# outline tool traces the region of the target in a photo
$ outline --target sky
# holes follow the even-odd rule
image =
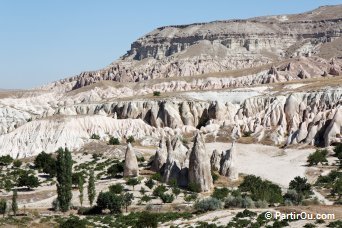
[[[170,1],[154,0],[124,0],[119,1],[109,0],[12,0],[0,0],[0,89],[22,89],[33,88],[60,79],[76,75],[83,71],[99,69],[106,66],[125,53],[130,49],[130,44],[140,37],[154,29],[161,26],[231,19],[241,19],[258,16],[269,15],[297,13],[308,11],[323,5],[331,5],[342,4],[342,0],[205,0],[174,0]]]

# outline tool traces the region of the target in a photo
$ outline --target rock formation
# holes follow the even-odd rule
[[[222,155],[220,163],[220,169],[219,171],[220,175],[226,176],[230,179],[233,180],[237,180],[238,178],[238,173],[236,167],[237,163],[236,165],[236,147],[235,142],[233,142],[230,150],[228,150],[223,154]]]
[[[124,173],[124,177],[135,177],[139,175],[139,170],[137,158],[130,143],[128,143],[125,155]]]
[[[167,148],[164,137],[163,136],[159,143],[159,145],[154,156],[151,166],[151,170],[156,171],[154,172],[159,172],[160,170],[166,162],[166,161],[168,157],[168,153]]]
[[[207,155],[205,147],[205,143],[203,137],[200,133],[197,133],[192,150],[190,155],[189,164],[189,183],[193,183],[199,186],[200,190],[204,192],[209,191],[213,186],[213,182],[211,174],[211,169],[209,156]]]
[[[219,154],[219,151],[215,149],[212,154],[210,160],[211,166],[211,170],[214,171],[218,171],[220,170],[220,166],[221,156],[222,156],[220,152]]]
[[[169,137],[166,142],[167,148],[167,159],[165,165],[165,167],[163,173],[163,180],[165,183],[169,183],[173,179],[177,181],[181,170],[181,167],[179,163],[175,158],[174,160],[174,153]]]
[[[342,142],[342,108],[340,105],[335,112],[334,116],[326,130],[325,133],[324,137],[325,141],[325,146],[329,146],[331,143],[332,142]]]

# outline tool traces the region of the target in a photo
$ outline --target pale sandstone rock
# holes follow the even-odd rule
[[[217,150],[215,149],[212,154],[210,160],[211,166],[211,170],[214,171],[219,171],[220,169],[220,162],[222,154]]]
[[[139,175],[139,170],[137,158],[130,143],[128,143],[125,155],[124,174],[123,172],[124,177],[135,177]]]
[[[200,133],[197,133],[193,147],[190,155],[189,168],[189,183],[194,183],[199,185],[200,189],[202,192],[206,192],[210,190],[213,186],[213,182],[211,174],[211,169],[209,156],[207,154],[205,148],[205,143],[203,137]]]
[[[236,167],[236,149],[235,143],[233,142],[230,150],[228,150],[222,154],[221,160],[220,163],[220,174],[227,177],[232,180],[236,180],[238,179],[238,175]]]

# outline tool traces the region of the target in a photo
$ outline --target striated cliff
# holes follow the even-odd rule
[[[121,82],[134,82],[160,78],[191,76],[216,72],[254,67],[297,56],[308,56],[319,54],[323,45],[341,38],[342,24],[342,5],[321,7],[315,10],[303,14],[262,17],[244,20],[215,21],[208,23],[200,23],[188,25],[168,26],[158,28],[135,41],[128,52],[118,60],[101,70],[82,73],[76,76],[52,83],[43,88],[50,88],[59,87],[63,90],[72,90],[104,80],[109,80]]]
[[[173,151],[187,151],[179,145],[180,137],[192,135],[198,129],[205,139],[222,140],[243,140],[244,136],[250,137],[256,142],[281,145],[306,144],[325,146],[341,141],[342,63],[341,38],[342,24],[342,6],[325,6],[303,14],[260,17],[244,20],[220,21],[158,28],[135,41],[127,53],[109,66],[99,71],[85,72],[79,75],[55,82],[31,91],[0,91],[0,154],[9,154],[14,157],[24,157],[34,155],[43,150],[51,153],[61,146],[67,146],[72,149],[79,149],[91,142],[90,137],[93,133],[99,134],[103,142],[112,135],[123,140],[130,135],[134,136],[141,145],[156,146],[161,137],[178,136]],[[168,159],[164,153],[161,160]],[[157,90],[161,95],[152,95]]]

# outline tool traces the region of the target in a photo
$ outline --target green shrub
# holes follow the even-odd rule
[[[191,202],[196,200],[198,196],[197,193],[191,193],[193,194],[188,194],[184,196],[184,200],[187,202]]]
[[[259,177],[257,177],[253,175],[249,175],[244,178],[244,180],[239,187],[240,192],[245,192],[250,194],[251,198],[256,201],[259,200],[264,200],[270,203],[279,203],[283,202],[283,198],[281,193],[281,188],[277,185],[267,180],[263,180]]]
[[[164,203],[171,203],[173,202],[175,197],[174,196],[173,194],[164,194],[166,193],[162,194],[159,196],[160,198],[163,202]]]
[[[67,220],[61,223],[59,227],[62,228],[72,228],[70,227],[79,228],[86,228],[88,223],[85,219],[79,219],[78,217],[74,216],[70,216]]]
[[[149,178],[146,182],[145,180],[145,185],[150,189],[152,189],[154,187],[155,183],[151,177],[150,180]]]
[[[302,201],[304,197],[303,194],[298,193],[297,191],[293,189],[289,189],[285,195],[284,194],[284,198],[287,202],[287,203],[291,202],[291,205],[299,205]]]
[[[115,194],[121,194],[123,192],[124,188],[125,187],[121,184],[120,183],[116,184],[109,186],[109,191]]]
[[[2,166],[6,166],[12,163],[13,162],[13,158],[11,156],[7,155],[3,156],[1,156],[0,159],[0,165]]]
[[[40,184],[38,178],[31,174],[31,175],[27,172],[25,172],[19,176],[18,181],[18,186],[21,187],[26,187],[30,190],[32,188],[38,187]]]
[[[241,208],[242,206],[242,200],[243,200],[242,196],[235,196],[229,195],[229,196],[225,198],[224,207],[226,208],[230,208],[234,207]]]
[[[113,138],[115,137],[111,136],[109,141],[109,145],[120,145],[120,142],[118,138]]]
[[[97,199],[97,205],[101,210],[108,209],[109,209],[111,213],[116,213],[114,214],[121,213],[122,201],[122,200],[121,196],[119,196],[111,192],[100,192]]]
[[[268,202],[267,202],[263,200],[259,200],[255,202],[255,207],[258,208],[267,208],[268,206]]]
[[[175,187],[173,189],[172,187],[172,192],[176,197],[177,199],[177,197],[181,192],[181,190],[179,188]]]
[[[309,155],[308,158],[307,162],[309,163],[309,166],[316,165],[319,163],[323,164],[324,163],[328,162],[326,158],[326,157],[328,153],[328,151],[326,150],[316,150],[314,153]]]
[[[100,136],[96,134],[92,134],[91,137],[91,139],[99,140],[100,138]]]
[[[35,164],[35,168],[44,172],[50,175],[50,177],[55,177],[56,175],[56,159],[55,159],[50,155],[52,154],[48,154],[43,151],[44,152],[39,153],[35,159],[34,164]]]
[[[160,173],[156,173],[152,175],[151,178],[156,181],[160,181],[159,182],[163,179],[162,178]]]
[[[107,175],[112,178],[117,176],[119,174],[123,172],[124,170],[124,164],[121,162],[114,164],[110,166],[107,170]]]
[[[139,184],[140,184],[141,181],[136,178],[129,178],[126,182],[126,184],[132,186],[132,187],[134,191],[134,187]]]
[[[198,183],[190,182],[188,185],[188,190],[193,192],[197,192],[197,193],[201,192],[201,189],[199,184]]]
[[[235,217],[236,218],[243,218],[247,217],[251,218],[252,217],[256,217],[257,215],[257,213],[246,209],[241,212],[238,212]]]
[[[151,197],[147,195],[143,195],[141,198],[142,203],[143,202],[147,202],[145,203],[149,202],[152,198]]]
[[[211,172],[212,180],[213,178],[213,183],[214,183],[219,179],[219,175],[214,172]]]
[[[134,137],[133,136],[129,136],[126,141],[126,143],[134,143],[135,141]]]
[[[242,209],[243,208],[255,208],[255,204],[254,201],[249,197],[247,196],[243,198],[241,202]]]
[[[159,197],[161,197],[167,190],[166,186],[162,185],[160,185],[156,187],[153,191],[153,195]]]
[[[137,156],[137,161],[142,163],[145,162],[145,158],[142,156],[138,157]]]
[[[334,148],[334,152],[335,152],[334,156],[336,156],[341,162],[342,158],[342,143],[338,143]]]
[[[336,228],[341,228],[342,226],[342,220],[338,220],[336,221],[330,222],[327,227]]]
[[[153,96],[160,96],[161,94],[162,93],[158,91],[154,91],[153,94]]]
[[[243,132],[243,137],[250,137],[253,133],[253,131],[247,131]]]
[[[222,206],[221,201],[215,198],[210,198],[212,197],[208,198],[198,201],[194,204],[194,209],[199,212],[204,212],[217,210],[222,208]]]
[[[215,186],[214,191],[211,196],[213,197],[221,200],[228,196],[228,195],[230,191],[225,187],[221,188],[216,188]]]
[[[91,207],[80,207],[77,212],[78,215],[92,215],[101,214],[101,209],[99,207],[95,206]]]
[[[145,211],[139,215],[136,225],[137,225],[137,228],[157,228],[158,226],[158,215],[154,213],[150,213]]]
[[[303,178],[299,176],[295,177],[294,179],[293,181],[292,179],[289,185],[289,189],[295,189],[298,194],[302,194],[305,197],[307,197],[313,194],[312,190],[310,189],[312,188],[310,184],[308,183],[306,178],[305,177]]]
[[[18,160],[14,160],[13,162],[13,166],[17,168],[18,168],[22,165],[22,161]]]

